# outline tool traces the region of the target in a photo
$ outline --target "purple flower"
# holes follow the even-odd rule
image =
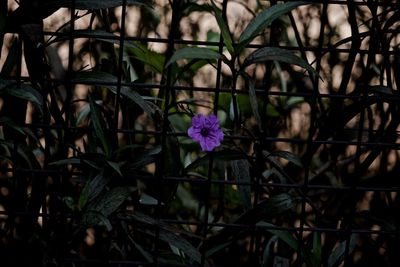
[[[207,117],[203,115],[199,114],[192,118],[192,126],[188,130],[188,135],[194,140],[200,143],[200,145],[203,151],[212,151],[215,147],[219,146],[223,139],[224,135],[220,127],[218,118],[213,114]]]

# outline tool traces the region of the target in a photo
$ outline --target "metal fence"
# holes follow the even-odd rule
[[[400,266],[400,252],[399,109],[400,58],[399,51],[400,4],[396,1],[218,1],[175,1],[92,0],[2,1],[0,20],[2,40],[0,87],[1,105],[0,168],[0,266]],[[214,135],[223,132],[223,141]]]

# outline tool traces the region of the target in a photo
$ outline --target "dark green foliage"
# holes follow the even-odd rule
[[[382,266],[398,266],[400,211],[399,155],[398,151],[400,63],[398,34],[400,15],[398,4],[348,1],[343,4],[351,36],[344,36],[340,25],[331,19],[338,3],[256,1],[254,11],[251,1],[210,1],[204,4],[193,1],[167,1],[159,7],[155,1],[77,0],[21,0],[12,12],[4,0],[0,5],[0,39],[2,66],[0,77],[0,266],[108,266],[114,264],[169,266],[307,266],[311,267],[370,266],[382,261]],[[186,134],[192,119],[198,113],[215,113],[225,137],[220,146],[209,152],[204,151]],[[73,9],[74,13],[56,30],[43,22],[64,8]],[[249,17],[241,21],[227,11],[240,7]],[[209,17],[215,27],[204,32],[198,20]],[[128,19],[138,18],[134,34],[130,36]]]

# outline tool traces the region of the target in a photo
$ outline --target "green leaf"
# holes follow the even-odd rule
[[[185,3],[181,12],[182,12],[182,14],[188,15],[193,12],[201,12],[206,11],[210,12],[212,11],[212,7],[206,4],[202,5],[194,2],[185,2]]]
[[[136,170],[141,168],[148,164],[152,163],[155,161],[156,157],[161,151],[161,146],[156,146],[156,147],[146,150],[143,154],[139,155],[135,159],[129,166],[130,169]]]
[[[103,72],[95,71],[83,71],[81,72],[77,72],[73,81],[76,83],[95,83],[100,84],[105,83],[104,87],[109,88],[115,95],[117,92],[117,77],[111,74]],[[131,88],[126,86],[122,87],[120,92],[122,96],[124,96],[131,100],[143,109],[143,110],[150,115],[154,114],[156,112],[157,106],[151,105],[138,93]],[[87,111],[83,110],[82,110],[83,114],[78,116],[79,121],[85,117]],[[116,85],[112,85],[113,82]]]
[[[151,217],[141,213],[136,212],[132,214],[128,214],[128,218],[129,217],[143,224],[148,224],[152,226],[157,226],[160,230],[159,234],[159,238],[163,241],[177,248],[187,255],[190,259],[198,263],[202,262],[201,261],[201,255],[199,251],[190,243],[180,235],[177,234],[177,230],[170,227],[164,223],[160,222],[156,220]]]
[[[294,164],[299,167],[303,167],[303,165],[300,158],[296,155],[290,152],[286,151],[276,151],[270,154],[272,155],[270,156],[274,156],[283,158]]]
[[[172,245],[177,248],[182,252],[187,255],[190,259],[198,263],[202,262],[201,261],[201,253],[190,243],[185,239],[172,231],[163,229],[161,229],[159,236],[161,240],[162,240],[171,245]]]
[[[42,8],[59,8],[63,7],[70,8],[72,7],[72,1],[75,1],[75,8],[81,10],[103,9],[110,8],[123,5],[121,0],[100,0],[102,1],[96,0],[54,0],[52,1],[46,1],[42,4]],[[146,1],[134,0],[127,0],[127,4],[133,4],[146,5]]]
[[[258,128],[259,126],[260,131],[262,131],[262,122],[261,117],[258,110],[258,105],[257,98],[254,85],[250,77],[246,74],[244,77],[246,81],[246,84],[248,88],[249,94],[249,98],[250,104],[252,111],[257,123]]]
[[[320,267],[321,265],[321,258],[322,254],[321,243],[321,233],[319,232],[313,232],[313,246],[312,248],[310,261],[314,267]]]
[[[292,209],[296,206],[301,198],[295,197],[287,193],[280,193],[282,194],[275,195],[261,203],[259,205],[263,210],[264,211],[270,213],[271,215],[283,213]]]
[[[165,59],[165,55],[157,52],[153,51],[147,47],[147,45],[143,44],[138,41],[128,41],[128,40],[124,42],[124,46],[126,54],[126,56],[135,58],[143,62],[147,66],[148,66],[154,71],[158,73],[163,73]],[[75,30],[74,32],[77,36],[81,35],[87,38],[91,38],[100,41],[115,44],[113,45],[120,46],[120,41],[119,36],[112,33],[100,30]],[[51,43],[56,42],[60,42],[68,40],[68,36],[61,36],[54,39]]]
[[[274,155],[273,154],[265,150],[263,150],[263,155],[266,161],[269,162],[272,167],[277,171],[276,173],[287,181],[291,181],[292,183],[292,179],[291,178],[282,167],[280,163],[274,157],[270,157]]]
[[[99,171],[103,169],[104,165],[105,164],[101,163],[95,161],[84,159],[82,159],[82,163],[83,163],[89,166],[95,170],[98,170]]]
[[[255,51],[248,56],[245,60],[242,66],[244,68],[252,64],[257,63],[261,63],[267,61],[277,61],[295,65],[299,66],[307,70],[317,76],[317,73],[314,68],[309,65],[306,61],[299,57],[295,55],[290,51],[283,49],[275,47],[264,47]]]
[[[123,176],[121,172],[121,169],[120,169],[123,164],[125,164],[125,162],[118,162],[120,163],[110,161],[106,161],[109,166],[118,173],[121,177]]]
[[[112,230],[112,226],[111,223],[104,214],[103,214],[100,212],[91,210],[86,212],[85,212],[82,217],[82,224],[86,226],[102,226],[106,227],[107,230],[110,231]]]
[[[56,161],[49,163],[49,166],[60,166],[72,164],[77,164],[75,165],[81,164],[81,159],[77,158],[76,158],[72,157],[74,158],[69,158],[61,160]]]
[[[82,190],[79,197],[78,204],[78,210],[82,210],[87,203],[89,198],[90,181],[89,183],[88,181]]]
[[[140,204],[145,205],[158,205],[158,200],[155,198],[151,196],[144,193],[141,193],[139,201]]]
[[[186,171],[193,169],[204,164],[207,164],[209,161],[212,154],[215,159],[228,161],[230,160],[247,159],[249,158],[246,154],[238,150],[226,149],[227,150],[215,151],[211,153],[208,153],[202,157],[199,158],[194,161],[185,168]]]
[[[335,248],[329,256],[328,261],[327,267],[338,267],[343,261],[345,256],[346,244],[347,241],[343,241]],[[358,235],[354,234],[352,234],[350,238],[349,250],[349,254],[353,252],[356,246]]]
[[[117,209],[130,195],[134,190],[134,188],[126,187],[116,187],[107,192],[94,204],[89,206],[87,210],[92,210],[97,211],[104,215],[106,217],[107,217],[117,210]]]
[[[176,136],[169,135],[166,139],[165,150],[163,151],[164,161],[165,166],[164,167],[164,174],[168,176],[180,176],[182,173],[183,165],[182,167],[180,152],[180,147],[178,139]]]
[[[135,242],[133,238],[129,235],[128,236],[129,239],[135,247],[149,263],[152,263],[153,261],[153,256],[147,251],[139,244]]]
[[[367,86],[367,90],[371,93],[377,94],[380,95],[393,95],[394,90],[392,88],[385,86],[381,85],[377,85],[375,86]]]
[[[1,117],[0,118],[0,125],[5,125],[19,133],[23,135],[27,135],[26,134],[22,127],[21,127],[14,123],[11,118],[3,116]]]
[[[91,83],[100,84],[110,84],[112,85],[108,85],[113,89],[114,94],[116,91],[117,77],[109,73],[98,71],[79,71],[74,74],[74,78],[71,80],[75,83],[93,84]]]
[[[111,148],[109,143],[109,139],[107,138],[105,130],[106,130],[106,125],[104,120],[101,114],[98,109],[97,105],[91,95],[89,93],[88,97],[90,106],[90,115],[92,124],[96,135],[99,139],[102,145],[104,151],[107,156],[110,156],[111,152]]]
[[[6,93],[17,98],[23,99],[29,101],[36,107],[37,107],[39,112],[43,114],[43,100],[41,95],[37,90],[30,86],[25,84],[22,84],[18,86],[17,84],[13,84],[3,89],[5,93]]]
[[[218,24],[221,31],[222,36],[224,40],[224,42],[230,54],[233,54],[234,52],[233,43],[229,30],[228,26],[225,22],[222,16],[222,12],[217,7],[214,3],[215,2],[211,1],[213,10]]]
[[[234,177],[238,183],[248,183],[249,185],[238,184],[238,188],[242,199],[243,205],[246,211],[252,208],[251,199],[251,185],[250,187],[251,180],[249,168],[250,167],[248,161],[246,160],[240,159],[242,160],[235,160],[231,161],[232,173]]]
[[[205,257],[208,258],[212,256],[214,254],[227,247],[232,244],[233,240],[228,240],[228,241],[221,244],[219,244],[210,249],[208,249],[205,253]]]
[[[92,201],[102,192],[109,180],[101,174],[99,174],[90,181],[87,182],[80,195],[78,202],[78,210],[82,210],[89,201],[89,203]]]
[[[278,239],[277,236],[274,236],[270,238],[268,242],[265,246],[263,253],[262,263],[262,267],[263,267],[271,266],[267,264],[271,261],[272,258],[272,255],[270,255],[273,249],[273,247],[277,239]]]
[[[88,184],[87,182],[88,188],[88,201],[91,201],[97,197],[103,190],[109,181],[108,177],[107,179],[103,174],[99,174],[93,178]]]
[[[284,242],[295,251],[297,251],[298,247],[298,241],[297,239],[293,237],[293,235],[286,230],[274,229],[272,228],[276,228],[276,226],[270,223],[268,223],[263,221],[256,224],[257,227],[261,227],[265,229],[267,231],[273,234],[278,237],[278,238]]]
[[[80,126],[89,115],[90,113],[90,105],[86,103],[85,104],[84,106],[80,108],[78,115],[76,119],[76,126]]]
[[[1,71],[1,76],[6,77],[8,77],[12,75],[13,71],[16,66],[18,58],[19,50],[19,42],[17,38],[15,38],[12,42],[12,44],[9,49],[8,54],[4,63],[3,67]],[[4,2],[6,3],[8,1],[3,1],[4,4]]]
[[[287,109],[287,110],[300,104],[305,102],[305,101],[304,97],[300,97],[294,96],[293,97],[289,97],[286,102],[285,109]]]
[[[141,61],[147,66],[148,66],[154,71],[158,73],[162,74],[164,70],[165,56],[163,54],[153,51],[150,49],[145,45],[137,41],[127,41],[126,43],[125,41],[125,46],[126,52],[128,56],[131,56]]]
[[[282,4],[278,4],[271,7],[265,10],[260,13],[250,22],[246,28],[242,33],[239,40],[239,48],[237,53],[240,53],[245,47],[248,44],[259,34],[276,19],[280,17],[286,13],[301,5],[309,4],[310,3],[299,1],[293,1],[295,2],[290,2]]]
[[[253,225],[263,220],[275,218],[280,215],[291,210],[298,204],[301,199],[300,197],[295,197],[291,195],[286,193],[281,194],[272,196],[271,198],[264,200],[256,205],[250,210],[246,211],[237,218],[233,223],[239,225]],[[205,247],[208,249],[212,249],[230,240],[237,238],[240,234],[237,229],[229,228],[224,228],[218,232],[215,236],[210,237],[205,243]]]
[[[167,63],[166,66],[168,66],[173,63],[179,60],[184,59],[219,59],[223,56],[217,52],[214,51],[207,48],[199,47],[186,47],[175,51],[175,52]]]
[[[124,97],[125,96],[134,102],[145,112],[150,115],[154,115],[158,107],[154,105],[150,105],[142,96],[131,88],[126,87],[122,87],[121,89],[121,93]]]
[[[279,239],[285,243],[296,252],[298,249],[299,242],[289,231],[282,229],[273,229],[277,227],[276,226],[270,223],[268,223],[264,221],[257,223],[256,226],[261,227],[267,231],[278,237]],[[313,265],[316,264],[309,259],[313,259],[313,258],[309,252],[303,249],[300,253],[301,257],[303,258],[306,263],[306,266],[313,267],[320,267],[320,265]]]

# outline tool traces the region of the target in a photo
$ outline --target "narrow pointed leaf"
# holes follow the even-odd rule
[[[296,155],[290,152],[286,151],[276,151],[270,154],[273,156],[280,157],[285,159],[299,167],[303,167],[303,165],[300,158]]]
[[[141,95],[132,89],[127,87],[123,87],[122,89],[121,87],[121,94],[125,96],[137,104],[145,112],[150,115],[153,115],[156,111],[156,110],[155,106],[150,105]]]
[[[102,226],[106,227],[107,230],[110,231],[112,230],[112,226],[111,223],[105,215],[100,212],[91,210],[86,212],[85,212],[82,217],[82,224],[86,226]]]
[[[94,83],[101,84],[103,83],[105,87],[115,94],[117,93],[117,77],[111,74],[103,72],[93,71],[86,71],[82,72],[77,72],[73,81],[76,83]],[[123,86],[120,92],[122,96],[126,97],[137,104],[139,106],[147,113],[151,115],[155,113],[156,109],[155,106],[151,105],[138,93],[129,87]],[[87,114],[82,114],[83,116]]]
[[[282,62],[299,66],[309,71],[315,75],[316,73],[315,69],[310,66],[306,61],[299,57],[295,55],[290,51],[283,49],[275,47],[264,47],[255,51],[248,56],[245,60],[243,64],[243,68],[244,68],[252,64],[265,62],[266,61],[275,61]]]
[[[298,245],[298,240],[295,238],[294,238],[292,234],[286,230],[274,229],[276,226],[270,223],[268,223],[263,221],[256,224],[259,227],[265,228],[265,230],[273,234],[278,237],[278,238],[284,242],[295,251],[297,251]]]
[[[317,267],[321,266],[321,252],[322,254],[321,245],[321,233],[319,232],[314,232],[313,235],[313,247],[311,253],[311,257],[310,262],[313,264],[311,265]]]
[[[181,252],[185,253],[190,259],[198,263],[202,262],[201,261],[201,253],[190,243],[185,239],[182,237],[171,231],[166,230],[162,229],[159,235],[161,240],[162,240],[166,242],[181,250]]]
[[[141,168],[148,164],[153,163],[156,159],[157,155],[161,152],[161,146],[156,146],[156,147],[146,150],[146,151],[139,155],[138,156],[129,166],[130,169],[132,169],[136,170]]]
[[[135,247],[146,260],[151,263],[153,262],[153,256],[147,251],[139,244],[135,242],[133,238],[129,235],[128,237],[129,239]]]
[[[393,95],[394,90],[392,88],[385,86],[381,85],[377,85],[375,86],[367,86],[367,90],[371,93],[373,93],[379,95]]]
[[[241,35],[239,41],[239,45],[242,49],[249,43],[268,26],[276,19],[287,13],[297,7],[301,5],[309,4],[307,2],[297,1],[293,1],[295,2],[290,2],[282,4],[278,4],[271,7],[263,11],[256,16],[248,25]]]
[[[240,193],[245,211],[251,209],[251,188],[250,186],[251,180],[249,168],[250,167],[248,161],[246,160],[240,159],[242,160],[235,160],[231,161],[232,173],[234,177],[238,183],[247,183],[250,185],[242,184],[238,184],[238,188]]]
[[[277,238],[278,237],[274,236],[270,238],[268,242],[265,246],[263,253],[262,262],[262,267],[266,267],[270,265],[267,264],[272,261],[273,255],[271,255],[273,250],[273,246],[274,246],[277,239]]]
[[[49,166],[61,166],[71,164],[81,164],[81,159],[77,158],[68,158],[66,159],[60,160],[49,163]]]
[[[338,267],[343,261],[345,256],[346,248],[346,242],[348,241],[343,241],[335,248],[329,256],[328,261],[327,267]],[[349,250],[349,254],[353,252],[356,246],[358,235],[354,234],[352,234],[350,238]]]
[[[110,145],[107,137],[106,136],[106,127],[105,122],[98,109],[97,105],[93,99],[91,95],[88,96],[90,107],[90,115],[91,121],[93,125],[96,136],[98,137],[101,143],[105,153],[108,157],[110,155],[111,151]]]
[[[218,24],[221,31],[222,36],[225,44],[228,50],[231,54],[234,52],[233,43],[229,30],[228,26],[224,20],[222,16],[221,10],[219,10],[212,0],[211,1],[214,13]]]
[[[119,163],[110,161],[106,161],[109,166],[114,170],[121,176],[122,176],[121,169],[121,165],[122,165],[126,162],[121,162]]]
[[[17,98],[23,99],[31,102],[37,109],[40,113],[43,113],[43,100],[41,95],[37,90],[30,86],[25,84],[17,85],[15,84],[5,89],[6,93]]]
[[[208,153],[204,156],[197,159],[187,166],[186,166],[185,170],[187,171],[202,165],[208,163],[212,154],[215,159],[222,160],[227,160],[248,159],[248,156],[244,153],[240,151],[236,150],[226,149],[228,150],[215,151],[211,153]]]
[[[19,43],[18,39],[14,39],[11,46],[10,45],[9,50],[5,61],[3,66],[1,70],[1,74],[4,78],[5,77],[11,76],[14,69],[17,63],[19,50]],[[5,1],[4,1],[2,2],[7,2]]]
[[[260,131],[262,131],[262,122],[261,117],[258,110],[258,105],[257,98],[254,85],[252,81],[248,75],[245,75],[246,83],[249,93],[249,99],[251,106],[252,111],[257,123],[258,128],[259,126]]]
[[[15,123],[8,117],[3,116],[1,117],[0,118],[0,125],[5,125],[11,128],[19,133],[23,135],[27,135],[26,134],[22,127],[19,126]]]
[[[140,204],[145,205],[157,205],[159,204],[157,199],[151,196],[144,193],[141,193],[139,201]]]
[[[222,55],[212,50],[206,48],[198,47],[186,47],[181,49],[180,49],[175,52],[167,63],[166,66],[168,66],[173,63],[179,60],[184,59],[218,59],[222,57]]]
[[[176,229],[173,229],[164,223],[160,222],[149,216],[138,212],[133,213],[135,214],[129,214],[129,217],[141,223],[156,226],[160,229],[159,238],[163,241],[179,249],[184,253],[192,260],[198,263],[202,262],[201,261],[201,255],[199,251],[189,242],[187,240],[177,233]],[[186,232],[180,231],[182,234]]]
[[[106,193],[102,197],[97,203],[89,208],[91,210],[97,211],[101,213],[106,217],[108,217],[111,213],[115,212],[118,208],[130,195],[133,190],[133,188],[127,187],[117,187],[112,189]]]
[[[97,197],[103,190],[109,181],[110,180],[103,175],[104,174],[99,174],[88,183],[88,201],[91,201]]]

